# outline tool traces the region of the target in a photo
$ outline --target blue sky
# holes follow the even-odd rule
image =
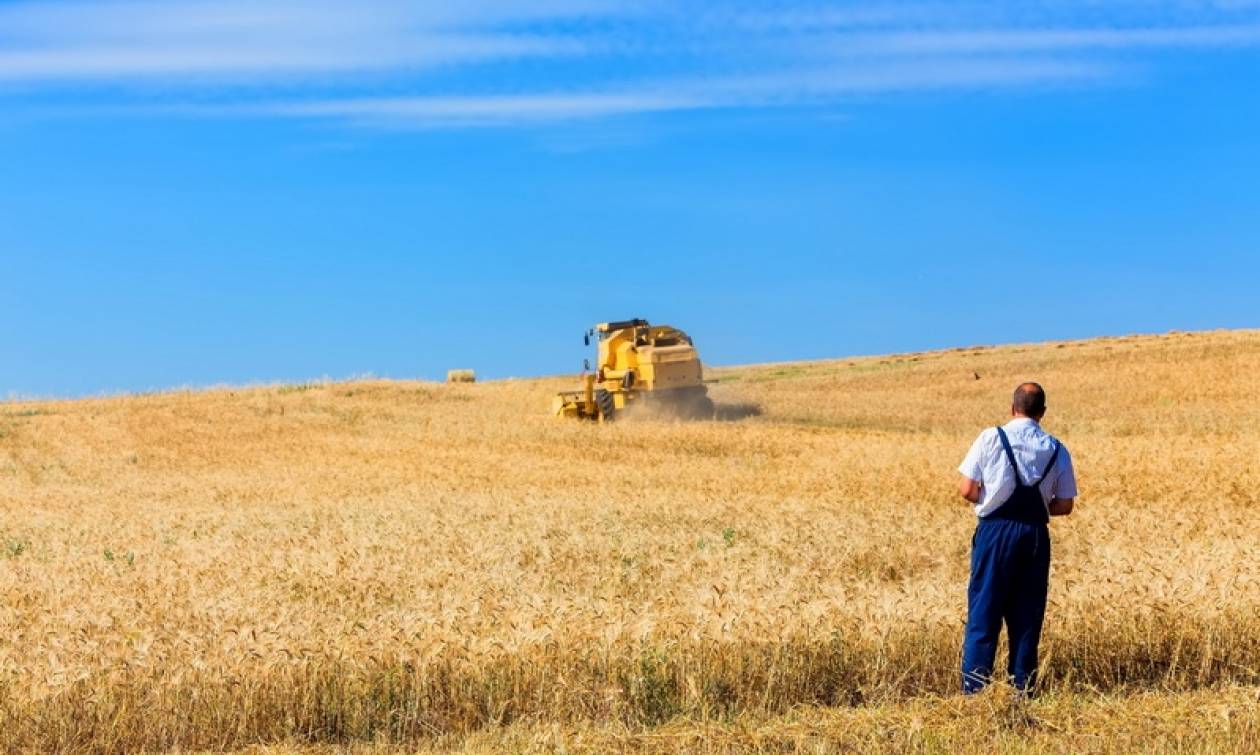
[[[0,0],[0,396],[60,395],[354,375],[438,378],[450,367],[473,367],[486,377],[564,373],[581,366],[580,332],[593,321],[643,316],[689,329],[709,363],[729,364],[1174,329],[1260,326],[1260,0],[1176,1],[741,3],[568,0],[445,3],[242,0]]]

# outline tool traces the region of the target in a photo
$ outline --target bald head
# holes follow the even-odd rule
[[[1014,393],[1012,407],[1012,414],[1028,417],[1038,421],[1044,416],[1046,409],[1046,395],[1042,386],[1034,382],[1026,382],[1017,387]]]

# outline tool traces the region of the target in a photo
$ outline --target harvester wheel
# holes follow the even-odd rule
[[[605,422],[609,422],[613,421],[615,412],[615,404],[613,395],[608,390],[600,389],[595,392],[594,398],[597,407],[600,421]]]

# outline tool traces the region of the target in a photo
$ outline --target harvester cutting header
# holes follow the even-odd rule
[[[711,418],[715,412],[703,379],[703,370],[698,353],[690,337],[682,331],[667,325],[650,325],[645,319],[600,323],[585,334],[584,341],[589,346],[592,338],[598,338],[597,362],[593,373],[588,365],[582,376],[582,390],[557,394],[553,402],[554,413],[558,416],[605,421],[612,421],[619,412],[635,407],[657,411],[665,415],[691,419]]]

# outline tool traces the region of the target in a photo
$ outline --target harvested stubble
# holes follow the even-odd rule
[[[718,403],[759,405],[763,413],[736,422],[584,424],[547,417],[548,395],[570,383],[563,379],[446,386],[390,382],[333,383],[0,406],[0,747],[108,751],[177,747],[218,749],[260,743],[438,742],[504,725],[641,732],[670,721],[770,720],[801,704],[889,710],[954,688],[972,517],[953,494],[954,468],[979,427],[1001,421],[1013,385],[1039,378],[1050,390],[1049,428],[1071,445],[1084,491],[1076,516],[1055,524],[1056,557],[1044,656],[1051,695],[1154,691],[1212,696],[1220,684],[1260,684],[1260,529],[1255,524],[1260,486],[1260,332],[1141,337],[718,371]]]

